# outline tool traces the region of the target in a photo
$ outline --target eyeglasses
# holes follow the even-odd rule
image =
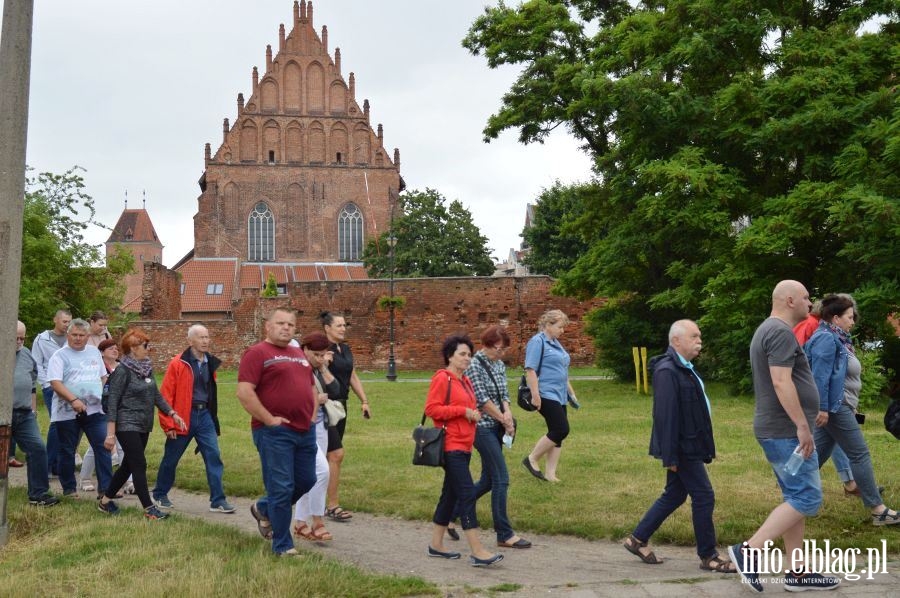
[[[505,352],[507,348],[508,347],[502,346],[493,346],[495,347],[491,347],[498,352]]]
[[[150,344],[149,342],[145,342],[144,344],[143,342],[143,346],[145,350],[149,350],[150,348]]]
[[[16,339],[18,341],[25,341],[26,337],[22,336],[17,336]]]

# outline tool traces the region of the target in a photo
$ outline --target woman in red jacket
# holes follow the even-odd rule
[[[502,560],[503,554],[492,554],[485,549],[478,535],[479,525],[476,518],[474,485],[469,468],[477,421],[482,417],[477,409],[474,390],[471,383],[464,373],[471,363],[474,346],[467,336],[452,336],[443,341],[442,352],[446,368],[438,371],[432,378],[425,406],[425,414],[434,420],[435,427],[445,426],[445,446],[444,481],[441,495],[433,516],[434,525],[432,539],[427,551],[428,556],[449,559],[460,559],[460,553],[444,550],[443,538],[458,501],[459,505],[460,526],[464,531],[472,553],[469,560],[473,566],[489,566]]]

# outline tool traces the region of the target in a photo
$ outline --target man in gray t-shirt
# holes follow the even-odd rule
[[[812,430],[819,407],[819,397],[807,358],[795,337],[790,326],[784,320],[771,316],[763,322],[755,332],[750,347],[750,358],[755,399],[754,432],[757,439],[772,438],[798,438],[797,427],[782,406],[775,388],[770,367],[790,368],[790,376],[809,429]]]
[[[773,291],[771,315],[757,329],[749,346],[755,398],[754,433],[776,476],[784,498],[748,541],[729,547],[729,553],[744,582],[756,592],[761,592],[767,579],[759,580],[760,571],[773,572],[773,562],[760,562],[769,550],[763,551],[781,536],[784,543],[783,566],[791,570],[786,571],[783,584],[786,590],[793,591],[835,589],[841,580],[808,570],[802,561],[805,518],[816,514],[821,505],[822,493],[812,431],[819,407],[819,397],[808,362],[792,331],[793,327],[807,317],[811,306],[807,289],[797,281],[785,280],[778,283]],[[795,451],[804,457],[797,470],[787,471],[784,467]],[[795,562],[794,555],[801,555]]]

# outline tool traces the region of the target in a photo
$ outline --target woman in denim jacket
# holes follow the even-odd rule
[[[861,385],[861,365],[855,354],[849,332],[855,324],[856,314],[852,300],[848,296],[830,295],[822,299],[821,320],[819,327],[804,347],[820,397],[820,410],[816,418],[815,442],[820,467],[828,460],[835,445],[840,446],[849,458],[852,471],[863,502],[870,510],[873,525],[878,526],[900,524],[900,514],[888,508],[884,504],[875,479],[869,450],[854,413],[858,404]]]

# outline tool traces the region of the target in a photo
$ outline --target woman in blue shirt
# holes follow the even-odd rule
[[[569,323],[568,317],[561,310],[550,310],[542,315],[538,323],[539,331],[526,345],[525,362],[526,381],[531,392],[532,403],[544,418],[547,426],[547,434],[539,439],[530,454],[523,459],[523,464],[530,473],[539,479],[552,482],[559,482],[556,472],[561,453],[562,442],[569,433],[566,405],[576,397],[568,378],[570,357],[558,340]],[[546,455],[546,473],[540,472],[539,461]]]

